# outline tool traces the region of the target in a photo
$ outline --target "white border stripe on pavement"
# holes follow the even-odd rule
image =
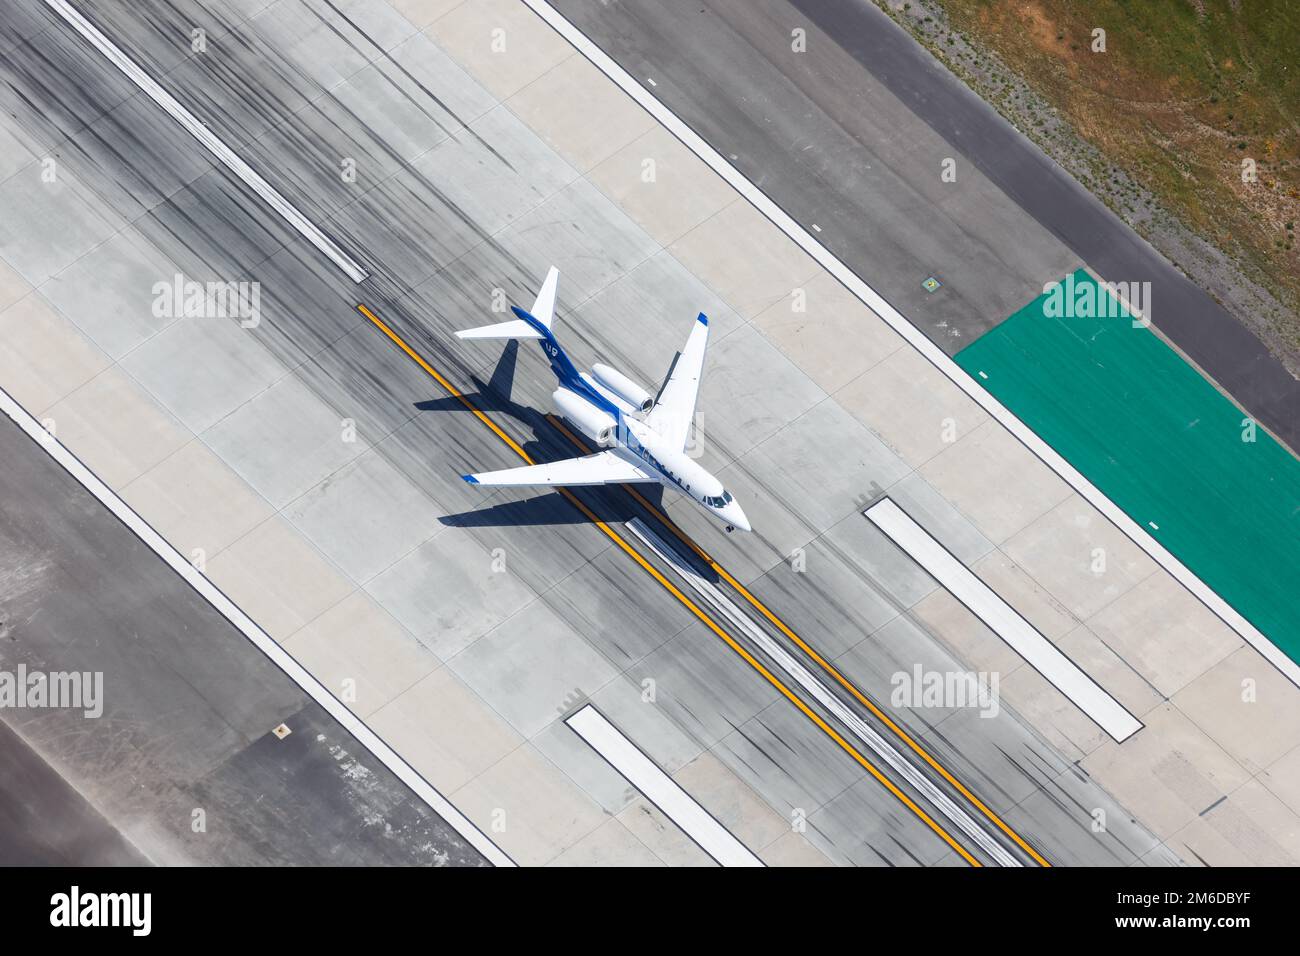
[[[1300,666],[1289,657],[1089,481],[1015,415],[988,392],[869,285],[807,231],[579,29],[544,0],[521,0],[737,191],[774,224],[887,323],[1066,482],[1296,685],[1300,687]]]
[[[893,501],[885,497],[863,512],[875,525],[1014,650],[1114,739],[1121,743],[1142,728],[1142,723],[1009,605]]]
[[[0,387],[0,409],[144,543],[301,688],[481,854],[496,866],[515,866],[513,861],[385,742],[238,607],[233,601],[182,555],[67,448],[52,435],[5,390]]]
[[[140,89],[171,116],[217,159],[226,166],[276,211],[297,231],[357,283],[367,279],[369,274],[321,230],[236,154],[208,128],[79,13],[64,0],[45,0],[47,5],[110,61]]]
[[[589,703],[565,719],[566,724],[714,860],[724,867],[764,867],[762,861],[718,821],[615,726]]]

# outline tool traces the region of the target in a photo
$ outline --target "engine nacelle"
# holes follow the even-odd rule
[[[648,412],[654,404],[654,398],[646,391],[620,372],[606,365],[597,363],[592,368],[592,375],[599,384],[642,412]]]
[[[580,397],[567,389],[561,388],[554,392],[552,398],[557,411],[572,423],[591,440],[602,446],[612,446],[615,442],[615,431],[617,424],[614,418],[607,413],[596,408]]]

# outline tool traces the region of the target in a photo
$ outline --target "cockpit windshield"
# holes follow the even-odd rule
[[[733,500],[733,496],[729,492],[724,489],[722,495],[718,496],[706,496],[702,499],[704,504],[714,508],[721,508],[728,504]]]

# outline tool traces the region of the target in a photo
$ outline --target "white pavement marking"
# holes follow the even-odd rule
[[[369,274],[322,231],[226,145],[200,121],[68,3],[64,0],[45,0],[46,4],[101,53],[137,86],[276,211],[299,233],[340,268],[355,282],[361,283]]]
[[[615,726],[589,703],[564,720],[579,736],[713,859],[723,867],[761,867],[765,864]]]
[[[415,770],[264,631],[69,450],[52,435],[6,391],[0,387],[0,409],[143,542],[304,691],[308,694],[434,811],[495,866],[515,866],[514,862]]]
[[[1293,683],[1300,687],[1300,666],[1290,658],[1073,467],[1014,414],[989,393],[867,283],[845,265],[684,122],[625,71],[579,29],[543,0],[521,0],[632,98],[849,290],[882,318],[948,378],[1003,425],[1035,455],[1079,493],[1240,636],[1253,646]]]
[[[1023,863],[978,823],[943,790],[901,754],[864,719],[845,703],[745,614],[716,586],[694,570],[673,547],[637,517],[626,525],[636,536],[713,607],[739,629],[790,679],[816,700],[857,738],[967,836],[999,866],[1020,867]]]
[[[1142,728],[1143,724],[1026,620],[1022,616],[889,498],[883,498],[863,513],[926,571],[1117,742],[1122,742]]]

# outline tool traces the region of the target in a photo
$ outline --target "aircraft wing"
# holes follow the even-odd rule
[[[694,414],[707,344],[708,320],[701,312],[686,344],[673,366],[668,380],[662,388],[654,406],[647,416],[646,423],[661,435],[675,442],[679,449],[685,448]]]
[[[657,477],[633,463],[622,458],[611,451],[604,451],[592,455],[549,463],[463,476],[466,482],[488,486],[569,486],[615,484],[658,481]]]

